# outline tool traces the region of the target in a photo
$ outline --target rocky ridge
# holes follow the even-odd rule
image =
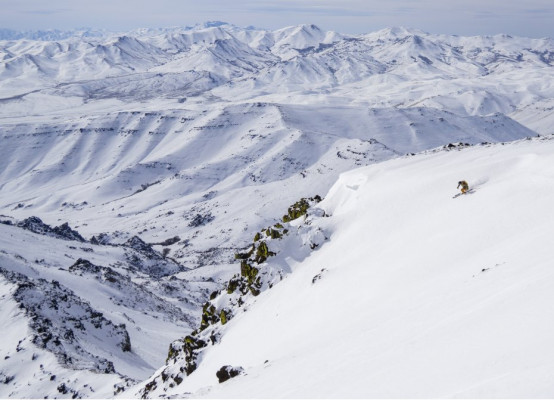
[[[291,272],[289,264],[278,257],[284,249],[293,250],[292,254],[285,252],[287,257],[293,256],[296,260],[302,259],[325,242],[327,238],[320,228],[311,226],[315,219],[325,217],[325,213],[315,206],[322,200],[319,195],[312,198],[303,198],[289,207],[281,221],[255,234],[251,245],[242,252],[236,253],[235,258],[240,261],[240,273],[234,275],[222,289],[211,293],[210,298],[203,306],[200,326],[189,335],[170,344],[165,368],[157,375],[146,382],[140,392],[141,398],[153,398],[162,396],[164,392],[181,384],[186,377],[194,372],[201,360],[203,351],[208,347],[218,343],[224,333],[224,326],[239,313],[247,311],[248,307],[260,293],[271,288]],[[223,382],[242,373],[242,367],[223,366],[217,373],[218,379]]]

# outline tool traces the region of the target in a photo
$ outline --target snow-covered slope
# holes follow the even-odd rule
[[[398,27],[355,37],[326,31],[310,24],[268,31],[213,22],[198,26],[113,33],[90,30],[71,32],[0,32],[0,122],[0,245],[1,323],[9,327],[10,337],[0,347],[0,397],[36,397],[38,393],[54,397],[105,397],[147,377],[163,365],[169,352],[179,358],[175,345],[185,341],[205,319],[220,319],[201,308],[208,302],[240,301],[219,292],[240,268],[234,258],[250,249],[254,232],[264,232],[299,262],[327,237],[322,231],[293,225],[277,229],[274,221],[299,199],[326,194],[343,172],[435,148],[460,149],[474,144],[504,142],[553,133],[553,40],[503,36],[467,38],[428,34]],[[257,292],[253,267],[245,267],[240,288]],[[286,255],[267,276],[276,279],[291,270]],[[281,242],[276,239],[285,229],[302,232]]]
[[[0,160],[0,186],[5,195],[0,201],[0,212],[21,219],[36,215],[53,224],[59,219],[70,221],[86,238],[116,229],[123,233],[122,242],[139,233],[146,242],[156,243],[178,236],[184,241],[172,245],[170,255],[182,261],[192,262],[199,253],[217,247],[232,258],[234,247],[244,245],[244,230],[257,229],[301,197],[326,192],[341,172],[408,153],[425,150],[452,142],[480,143],[513,140],[536,134],[503,115],[461,117],[444,111],[423,108],[397,109],[368,109],[361,107],[302,106],[267,104],[242,104],[222,108],[214,107],[199,112],[184,110],[149,112],[124,112],[101,116],[37,124],[5,124],[2,138],[5,155]],[[204,255],[202,261],[188,266],[206,264]]]
[[[311,218],[311,226],[321,229],[330,239],[303,262],[287,259],[293,273],[243,306],[242,311],[220,328],[221,339],[204,351],[197,370],[173,387],[159,383],[149,395],[156,397],[161,395],[226,398],[316,398],[463,397],[468,398],[551,397],[554,393],[551,376],[554,355],[550,341],[554,331],[551,287],[554,283],[552,238],[554,222],[551,211],[554,179],[554,139],[523,141],[509,144],[480,146],[451,151],[441,151],[388,161],[343,174],[319,206],[328,217]],[[229,365],[242,374],[219,385],[216,372]],[[467,179],[474,192],[452,199],[458,179]],[[271,258],[260,269],[272,266]]]
[[[198,323],[197,311],[208,293],[219,287],[216,272],[202,276],[202,272],[188,271],[175,262],[162,256],[136,237],[121,245],[100,244],[109,241],[108,234],[87,243],[65,224],[52,229],[37,218],[30,218],[16,225],[9,219],[3,219],[1,224],[0,275],[3,287],[1,308],[4,322],[22,327],[8,329],[0,346],[3,362],[0,368],[5,385],[1,389],[2,397],[36,397],[38,393],[50,396],[78,393],[79,397],[110,396],[116,391],[113,386],[124,388],[128,383],[147,378],[165,359],[168,342],[194,328]],[[103,378],[97,378],[98,374],[108,374]]]

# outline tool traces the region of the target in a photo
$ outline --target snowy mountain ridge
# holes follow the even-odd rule
[[[97,397],[157,395],[226,395],[217,388],[216,372],[248,378],[261,368],[258,360],[230,357],[225,344],[249,314],[231,310],[229,305],[245,302],[248,310],[259,309],[272,294],[253,295],[260,289],[275,286],[269,292],[285,290],[325,248],[334,248],[340,207],[330,204],[349,193],[361,193],[365,174],[391,176],[391,187],[377,180],[384,197],[375,198],[374,210],[402,209],[404,178],[394,173],[394,165],[405,165],[404,173],[430,159],[426,174],[450,171],[448,187],[463,178],[485,190],[492,178],[483,172],[467,175],[462,158],[485,171],[501,153],[526,169],[516,171],[514,184],[522,185],[517,173],[529,178],[523,197],[548,184],[550,179],[532,166],[545,165],[554,119],[553,40],[498,36],[468,38],[429,34],[413,29],[393,28],[363,35],[344,35],[307,24],[269,31],[214,22],[193,27],[71,36],[0,40],[0,314],[9,334],[0,346],[0,397]],[[311,225],[279,221],[291,204],[318,195],[326,198],[321,207],[330,218],[307,218]],[[189,376],[180,375],[192,365],[180,351],[189,336],[212,344],[198,352],[197,367]],[[314,289],[336,274],[324,264],[307,268]],[[424,189],[440,197],[448,190],[435,181]],[[384,240],[391,227],[382,223],[373,239]],[[340,196],[328,191],[353,175]],[[292,324],[314,338],[300,317]],[[206,321],[217,322],[197,335],[192,334]],[[257,232],[264,237],[267,249],[251,239]],[[351,249],[353,265],[366,256]],[[337,283],[325,288],[332,294],[345,288]],[[299,396],[313,396],[316,392],[290,391]],[[175,363],[164,365],[172,348]],[[329,392],[342,395],[346,392],[323,385]],[[269,262],[257,255],[276,252]],[[421,194],[414,189],[407,197],[417,200]],[[499,200],[495,199],[481,204],[488,209]],[[421,210],[433,212],[422,199]],[[352,394],[367,394],[359,387]]]
[[[348,36],[323,31],[312,25],[285,28],[276,31],[246,30],[229,25],[218,25],[210,28],[177,29],[157,34],[147,31],[96,38],[74,38],[58,41],[39,41],[23,40],[1,41],[0,88],[5,116],[15,115],[35,106],[37,101],[53,100],[56,110],[61,106],[57,98],[72,98],[72,107],[82,106],[94,99],[147,99],[164,98],[201,100],[214,95],[223,100],[268,101],[268,94],[286,93],[299,101],[314,101],[320,93],[374,106],[412,106],[416,104],[454,110],[452,102],[460,96],[475,103],[468,111],[472,114],[500,112],[509,114],[528,105],[530,99],[514,96],[514,89],[525,92],[525,85],[544,85],[545,81],[532,76],[550,70],[554,59],[552,39],[529,39],[499,35],[492,37],[461,37],[427,34],[421,31],[404,29],[388,29],[366,35]],[[533,103],[550,100],[535,90]],[[413,98],[405,99],[406,85],[414,86],[411,91]],[[515,81],[522,69],[526,69],[526,79]],[[428,96],[428,82],[435,86],[433,96]],[[383,85],[383,79],[395,81],[396,85]]]
[[[327,218],[309,218],[312,229],[325,231],[330,239],[304,260],[287,259],[292,273],[251,301],[237,306],[244,312],[229,321],[216,319],[217,333],[208,347],[190,347],[187,343],[199,343],[189,336],[173,351],[201,355],[201,361],[190,375],[184,357],[168,358],[167,365],[132,393],[150,398],[171,397],[265,397],[380,398],[413,397],[548,397],[553,391],[551,380],[552,352],[547,344],[554,327],[549,321],[552,311],[549,288],[554,278],[551,267],[552,250],[548,243],[553,220],[549,211],[551,197],[553,136],[536,140],[464,148],[452,152],[445,149],[368,166],[342,175],[318,208]],[[473,193],[452,200],[452,182],[462,173],[471,181]],[[259,268],[273,269],[271,258]],[[216,296],[211,304],[227,307]],[[210,312],[218,316],[220,307]]]

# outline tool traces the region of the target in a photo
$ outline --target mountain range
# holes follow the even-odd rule
[[[551,38],[535,39],[504,35],[471,37],[433,35],[415,29],[391,28],[362,35],[346,35],[305,24],[272,31],[214,22],[196,26],[115,33],[97,30],[30,32],[0,31],[0,315],[8,333],[0,347],[0,397],[213,396],[217,397],[436,396],[511,396],[505,384],[515,375],[528,377],[527,358],[509,351],[467,356],[467,369],[484,362],[482,379],[468,373],[450,382],[454,361],[427,363],[425,371],[443,370],[444,384],[432,386],[423,373],[407,377],[423,354],[437,355],[461,318],[475,311],[490,348],[500,330],[482,324],[498,309],[499,299],[481,308],[461,292],[468,281],[476,298],[485,298],[487,289],[509,305],[515,302],[499,285],[515,285],[519,308],[533,329],[513,342],[521,346],[537,329],[550,330],[539,322],[547,310],[529,311],[549,296],[540,290],[527,302],[524,293],[550,276],[544,264],[550,255],[541,239],[549,236],[546,187],[552,182],[548,166],[554,122],[554,42]],[[546,378],[550,363],[536,355],[536,392],[519,379],[513,392],[531,396],[552,394]],[[519,221],[502,244],[468,240],[472,227],[484,238],[496,237],[502,218]],[[312,379],[303,374],[323,362],[341,366],[342,374],[323,373]],[[364,288],[354,287],[357,280],[368,283],[374,295],[365,294],[351,312],[340,314]],[[452,200],[458,180],[467,178],[476,193]],[[464,337],[478,331],[459,329],[451,339],[460,351],[472,345]],[[528,276],[529,288],[520,285],[524,258],[535,260]],[[530,250],[513,250],[513,242],[537,240]],[[506,187],[523,189],[509,205],[501,203],[511,192]],[[219,386],[216,372],[240,376]],[[530,354],[548,347],[540,334]],[[368,333],[376,347],[361,345],[361,332]],[[268,342],[283,350],[262,357]],[[406,381],[405,390],[387,391],[384,387]],[[368,386],[359,370],[368,371],[376,380]],[[412,362],[400,367],[400,352],[406,351]],[[330,350],[328,342],[341,337],[345,343]],[[442,220],[465,221],[454,230]],[[454,252],[458,261],[440,271]],[[384,375],[371,360],[383,359]],[[273,327],[266,335],[255,331],[264,325]],[[320,336],[311,346],[299,339]],[[392,305],[386,302],[387,291],[395,292]],[[479,279],[502,276],[479,286]],[[510,370],[494,367],[505,359]],[[515,329],[505,313],[505,328]],[[309,303],[301,313],[293,305]],[[429,306],[433,300],[443,304],[441,309]],[[450,321],[447,306],[456,308]],[[301,300],[315,290],[312,300]]]

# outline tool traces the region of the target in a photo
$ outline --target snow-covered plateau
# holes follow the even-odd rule
[[[0,325],[0,398],[210,397],[229,398],[554,397],[552,337],[554,333],[552,238],[554,231],[554,41],[504,35],[472,37],[433,35],[412,29],[394,28],[357,36],[324,31],[310,24],[272,31],[210,23],[193,27],[111,33],[97,30],[33,32],[0,31]],[[453,198],[462,179],[470,183],[471,193]]]

